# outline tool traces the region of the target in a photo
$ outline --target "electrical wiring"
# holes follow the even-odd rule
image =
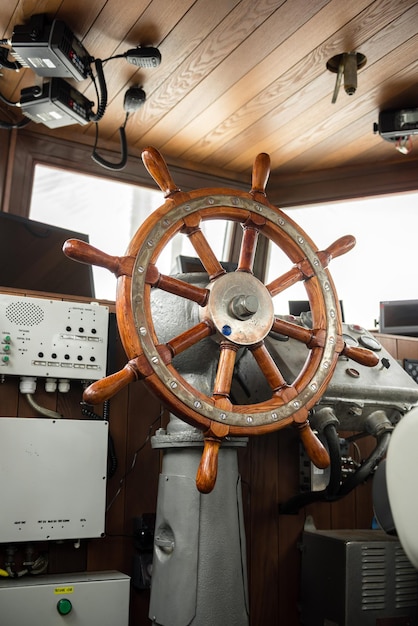
[[[48,564],[48,559],[46,555],[40,555],[35,561],[22,564],[27,566],[20,570],[16,570],[12,567],[14,563],[5,563],[5,569],[0,569],[0,576],[5,577],[16,578],[20,578],[27,575],[34,575],[34,576],[42,574],[47,570]]]
[[[125,116],[125,120],[123,125],[119,129],[120,140],[121,150],[121,157],[120,161],[115,163],[107,160],[101,156],[97,153],[98,135],[99,135],[98,128],[98,124],[96,123],[95,141],[91,157],[96,163],[107,169],[115,170],[119,170],[123,169],[126,165],[127,161],[127,144],[125,128],[129,115],[128,111]]]
[[[118,489],[106,508],[106,512],[108,512],[120,494],[125,481],[128,476],[134,469],[138,455],[144,448],[151,438],[151,434],[154,426],[157,422],[161,420],[163,414],[163,410],[162,406],[160,412],[150,425],[147,435],[145,439],[142,444],[138,447],[134,453],[131,464],[129,468],[122,477],[119,482]]]
[[[19,106],[19,102],[13,102],[9,100],[4,96],[0,93],[0,99],[1,101],[9,106]]]
[[[116,453],[116,450],[113,438],[109,428],[108,437],[108,460],[107,479],[112,478],[116,472],[118,467],[118,461]],[[88,408],[89,406],[85,402],[81,402],[81,411],[83,415],[91,419],[98,420],[102,420],[109,421],[110,413],[110,404],[109,400],[105,400],[103,407],[103,415],[102,417],[95,413],[95,412]]]
[[[8,122],[0,119],[0,129],[10,130],[12,129],[16,129],[24,127],[29,124],[31,120],[27,118],[23,118],[23,119],[17,122]],[[0,101],[9,106],[14,107],[18,107],[20,102],[13,102],[7,99],[4,95],[0,93]],[[1,62],[0,65],[1,68]]]
[[[3,129],[7,130],[16,129],[22,128],[28,125],[32,120],[28,119],[29,118],[25,118],[17,122],[7,122],[0,120],[0,128]]]
[[[103,62],[99,59],[95,59],[94,62],[95,67],[97,76],[97,80],[90,68],[89,75],[95,88],[98,101],[97,112],[90,117],[90,121],[98,122],[103,116],[107,107],[108,95],[106,82],[103,69]]]
[[[64,416],[54,411],[41,406],[34,400],[33,395],[28,393],[25,396],[28,402],[33,409],[40,415],[47,418],[60,419]]]

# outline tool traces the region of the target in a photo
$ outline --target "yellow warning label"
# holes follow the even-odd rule
[[[72,586],[66,586],[62,587],[56,587],[54,590],[54,594],[59,595],[68,594],[72,594],[74,591],[74,587]]]

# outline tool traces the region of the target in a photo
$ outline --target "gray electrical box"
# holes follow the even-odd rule
[[[383,626],[389,625],[404,626],[413,626],[418,623],[418,573],[409,561],[396,537],[387,535],[383,530],[336,530],[304,532],[302,543],[302,563],[300,604],[301,610],[301,623],[305,626]]]
[[[42,575],[17,579],[0,579],[0,591],[1,623],[8,626],[62,626],[66,624],[73,626],[128,626],[129,610],[130,577],[117,571],[108,571],[46,576]]]
[[[104,531],[105,517],[108,427],[108,421],[37,418],[12,418],[2,417],[0,421],[0,494],[1,510],[0,543],[88,538],[101,536]]]

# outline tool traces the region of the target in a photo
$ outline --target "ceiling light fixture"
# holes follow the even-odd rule
[[[332,99],[332,103],[336,102],[342,79],[344,77],[344,89],[347,95],[353,95],[357,88],[357,73],[367,62],[366,56],[357,52],[348,52],[334,56],[327,62],[326,66],[329,71],[337,74],[335,86]]]

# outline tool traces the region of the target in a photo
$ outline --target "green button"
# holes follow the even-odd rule
[[[70,600],[66,598],[63,598],[58,601],[57,606],[58,613],[61,615],[66,615],[70,613],[72,609],[72,604]]]
[[[10,351],[10,345],[6,344],[5,344],[3,348],[4,351],[6,352]]]
[[[2,357],[2,361],[6,363],[9,362],[9,356],[5,355]]]

